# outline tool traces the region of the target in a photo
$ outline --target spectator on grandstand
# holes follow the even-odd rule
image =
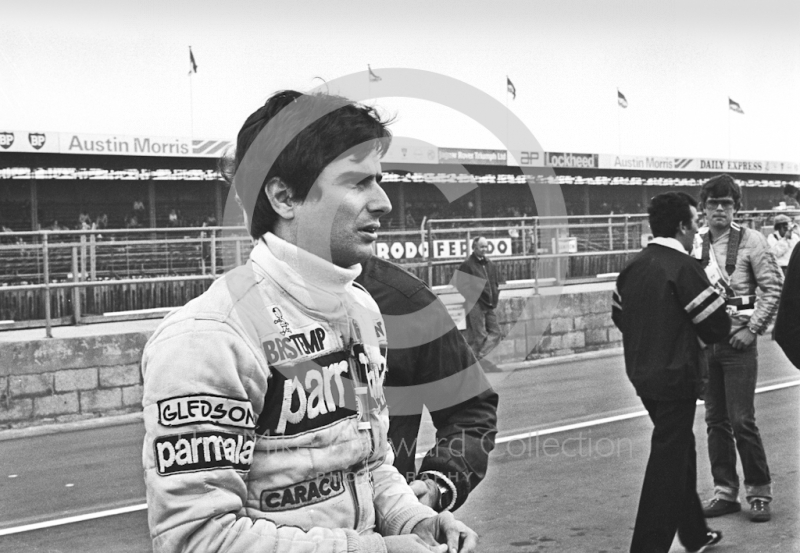
[[[779,214],[775,218],[773,227],[775,231],[767,236],[767,242],[771,251],[775,257],[785,276],[791,255],[795,247],[800,240],[797,227],[787,215]]]
[[[126,228],[130,229],[139,228],[141,227],[141,225],[138,218],[136,214],[133,215],[129,217],[126,217]]]
[[[170,212],[168,216],[168,225],[171,227],[178,227],[180,223],[179,222],[179,217],[177,212],[174,208],[170,210]]]
[[[468,341],[476,356],[480,360],[484,359],[499,342],[502,338],[502,333],[498,323],[495,311],[499,298],[499,278],[496,265],[487,257],[488,247],[488,242],[485,237],[479,236],[472,241],[472,253],[460,266],[455,276],[455,286],[465,299],[465,307],[468,311],[467,318],[467,334]]]
[[[648,210],[650,225],[655,237],[620,273],[612,297],[612,319],[622,333],[626,372],[653,423],[650,457],[647,463],[630,550],[634,553],[668,552],[676,533],[687,551],[697,552],[721,541],[722,533],[708,529],[697,492],[696,453],[693,429],[697,399],[702,393],[703,377],[702,342],[712,344],[726,338],[731,325],[724,302],[698,264],[689,256],[698,227],[696,201],[686,193],[668,192],[653,197]]]
[[[792,184],[788,184],[783,187],[784,200],[783,200],[788,208],[800,208],[800,201],[798,201],[798,197],[800,194],[800,190]]]
[[[95,218],[96,229],[100,230],[108,228],[108,217],[105,212]]]

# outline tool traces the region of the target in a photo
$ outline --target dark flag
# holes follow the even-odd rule
[[[190,53],[190,64],[191,68],[189,72],[189,76],[193,73],[197,73],[197,65],[191,49],[191,47],[189,47]]]
[[[516,90],[515,86],[512,82],[508,76],[507,77],[507,92],[511,94],[513,99],[517,98],[516,97]]]
[[[617,92],[618,94],[618,102],[619,106],[623,108],[627,108],[628,106],[628,102],[626,98],[623,93],[619,91],[619,88]]]
[[[742,114],[744,114],[744,113],[740,105],[736,102],[729,98],[729,109],[735,112]]]
[[[382,78],[374,73],[371,68],[369,64],[368,63],[369,81],[372,82],[378,82],[382,80]]]

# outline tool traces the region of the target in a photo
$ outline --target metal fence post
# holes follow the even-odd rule
[[[237,239],[235,242],[235,259],[236,265],[237,267],[242,265],[242,247],[241,240]]]
[[[90,250],[89,248],[90,256],[90,277],[92,281],[97,280],[96,263],[97,259],[96,250],[96,236],[94,233],[90,235]]]
[[[422,231],[423,233],[427,232],[427,236],[425,236],[428,245],[427,266],[427,281],[429,287],[433,287],[433,260],[434,254],[432,230],[430,219],[425,223],[426,229],[423,227]]]
[[[80,324],[81,320],[80,291],[80,287],[76,286],[72,288],[72,293],[73,315],[75,324]],[[78,255],[77,246],[73,246],[72,251],[72,263],[73,283],[77,284],[80,281],[78,269],[79,268],[78,261]]]
[[[210,249],[211,261],[210,259],[212,276],[215,280],[217,272],[217,243],[216,239],[217,233],[215,228],[211,232],[211,238]]]
[[[613,232],[612,219],[613,218],[609,217],[608,221],[608,225],[609,247],[609,251],[613,251],[614,247],[613,244],[614,243],[613,236]]]
[[[43,257],[45,304],[46,338],[52,338],[51,317],[50,292],[50,280],[49,261],[48,240],[48,236],[47,232],[44,232],[42,238],[42,253]]]
[[[625,214],[624,227],[624,238],[625,244],[624,249],[626,253],[629,249],[629,215]]]
[[[87,244],[86,235],[81,234],[80,239],[80,274],[81,280],[87,280],[88,276],[87,265]]]
[[[539,263],[539,250],[538,246],[539,242],[538,227],[539,220],[538,217],[533,220],[533,235],[534,261],[533,273],[534,283],[534,291],[535,295],[539,296],[539,285],[538,281]]]

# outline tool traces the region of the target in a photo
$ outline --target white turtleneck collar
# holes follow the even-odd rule
[[[297,301],[309,309],[326,314],[332,314],[343,307],[341,296],[345,295],[361,272],[362,268],[360,263],[347,268],[340,267],[292,244],[271,233],[266,233],[257,243],[252,252],[250,257],[256,267],[256,272],[271,279]]]

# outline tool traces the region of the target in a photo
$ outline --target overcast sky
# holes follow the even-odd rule
[[[161,136],[189,136],[192,130],[195,137],[233,139],[245,118],[273,92],[285,88],[307,90],[338,77],[372,68],[404,67],[441,73],[474,86],[509,106],[548,151],[694,156],[800,161],[800,1],[621,1],[557,0],[493,2],[459,1],[232,1],[228,2],[74,1],[4,2],[0,10],[0,129]],[[465,115],[427,101],[384,99],[377,103],[397,117],[393,132],[447,147],[501,148],[499,140]],[[191,103],[188,46],[192,46],[199,70],[192,78]],[[506,74],[516,84],[516,101],[506,96]],[[741,104],[744,116],[728,110],[728,97]],[[628,109],[617,106],[617,87],[628,98]]]

